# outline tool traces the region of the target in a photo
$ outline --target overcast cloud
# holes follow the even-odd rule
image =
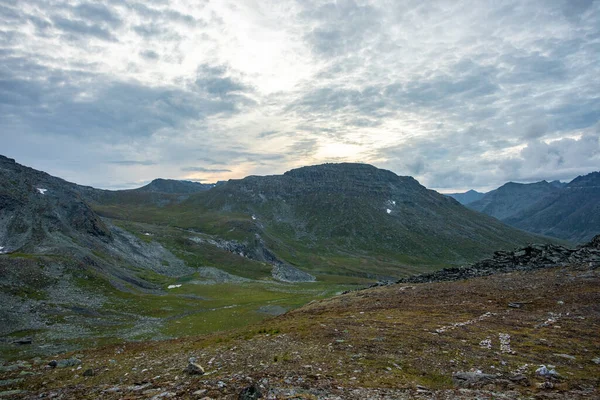
[[[568,180],[600,167],[600,0],[556,0],[488,1],[432,0],[242,1],[154,0],[150,1],[6,0],[0,2],[0,154],[15,158],[19,162],[78,183],[107,188],[136,187],[156,177],[211,181],[282,172],[301,165],[345,161],[367,162],[403,175],[412,175],[425,185],[442,191],[494,188],[507,181]]]

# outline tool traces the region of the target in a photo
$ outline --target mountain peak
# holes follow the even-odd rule
[[[189,194],[208,190],[216,185],[213,184],[204,184],[197,182],[185,180],[178,180],[158,178],[155,179],[147,185],[135,190],[146,192]]]

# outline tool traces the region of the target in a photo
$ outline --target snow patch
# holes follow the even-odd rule
[[[40,194],[45,195],[47,191],[47,189],[41,188],[37,188],[37,190]]]
[[[143,234],[146,236],[152,236],[152,234],[147,232]]]
[[[258,218],[254,215],[253,214],[251,218],[253,219],[251,220],[255,220]]]
[[[390,209],[386,209],[387,214],[391,214],[392,210]]]
[[[6,247],[0,246],[0,254],[4,254],[5,253],[4,248]]]
[[[166,288],[170,289],[173,289],[178,288],[182,286],[181,284],[177,284],[173,285],[170,285]]]

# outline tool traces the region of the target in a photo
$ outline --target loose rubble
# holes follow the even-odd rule
[[[600,268],[600,235],[596,235],[590,242],[575,249],[569,249],[563,246],[548,244],[532,244],[514,251],[495,251],[493,258],[484,260],[470,265],[460,267],[446,268],[433,273],[417,275],[399,280],[395,283],[423,283],[441,281],[452,281],[461,280],[501,273],[532,270],[560,266],[585,264],[592,268]],[[526,303],[511,302],[508,307],[520,308]]]

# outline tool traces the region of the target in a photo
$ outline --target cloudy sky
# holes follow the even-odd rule
[[[493,188],[507,181],[564,180],[600,169],[600,0],[464,0],[260,0],[110,0],[100,1],[58,0],[0,0],[0,153],[25,164],[82,184],[106,188],[134,187],[158,177],[211,181],[282,172],[301,165],[346,161],[367,162],[403,175],[414,175],[423,185],[443,191]]]

